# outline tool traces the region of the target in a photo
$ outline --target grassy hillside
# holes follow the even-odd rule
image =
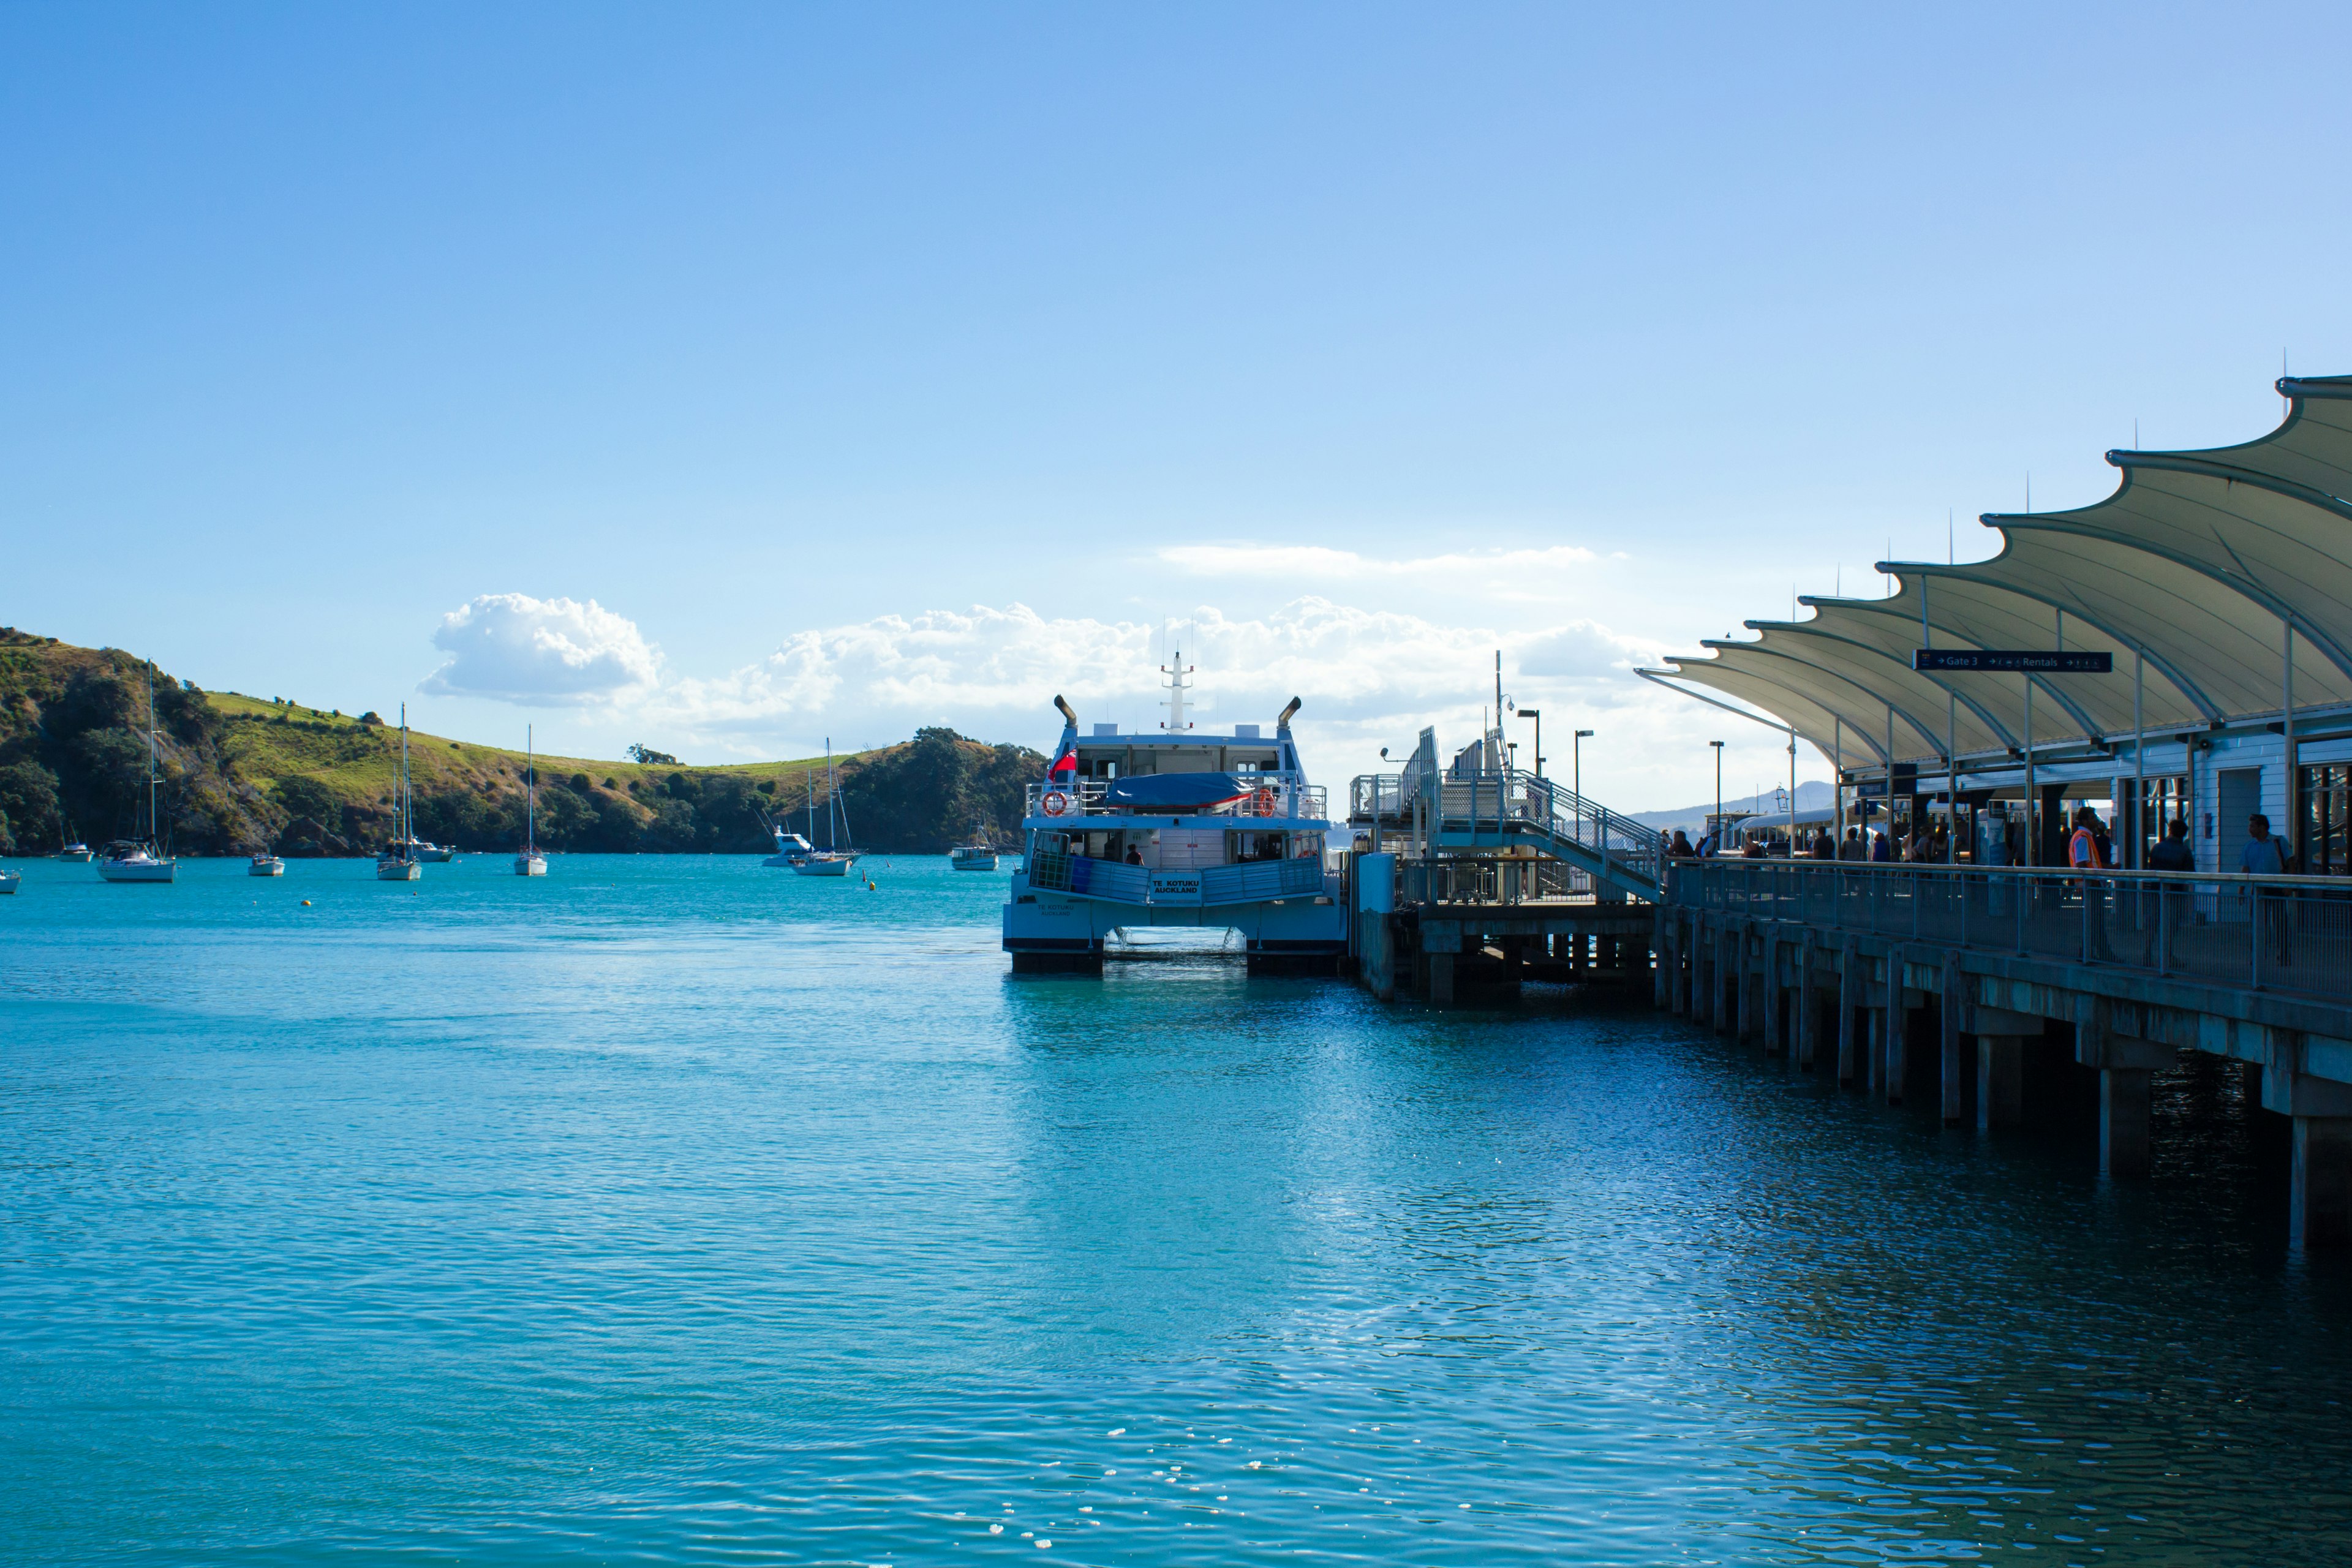
[[[185,853],[235,853],[268,847],[286,855],[369,853],[392,832],[401,733],[371,715],[342,715],[235,693],[209,693],[157,671],[155,684],[164,837]],[[121,650],[84,648],[0,627],[0,852],[36,853],[73,836],[92,840],[145,833],[145,664]],[[822,815],[822,760],[800,759],[708,768],[539,755],[538,840],[555,851],[749,852],[768,847],[761,818],[803,813],[814,771]],[[924,730],[910,742],[835,760],[856,845],[887,852],[936,852],[968,837],[977,820],[1003,843],[1016,838],[1022,787],[1042,771],[1045,759],[1026,748],[985,745],[943,730]],[[411,731],[410,770],[420,836],[477,850],[509,847],[522,837],[526,768],[523,752]]]

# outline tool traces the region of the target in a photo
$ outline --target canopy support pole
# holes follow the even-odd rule
[[[2298,751],[2294,731],[2294,628],[2291,618],[2284,620],[2283,689],[2283,710],[2284,814],[2286,819],[2280,826],[2291,850],[2296,845],[2301,830],[2299,806]]]
[[[2144,653],[2136,647],[2134,700],[2135,737],[2136,797],[2132,816],[2133,839],[2131,869],[2145,870],[2147,831],[2147,805],[2143,690]]]

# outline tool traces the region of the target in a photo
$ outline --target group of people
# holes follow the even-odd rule
[[[1805,858],[1854,862],[1944,864],[1952,858],[1945,823],[1937,821],[1899,840],[1884,828],[1846,827],[1842,840],[1827,830],[1816,835],[1802,853]],[[2270,876],[2294,874],[2299,859],[2291,843],[2272,832],[2267,816],[2252,814],[2236,870],[2247,875]],[[2084,805],[2073,815],[2064,865],[2078,869],[2119,869],[2110,830],[2093,809]],[[2156,844],[2147,851],[2147,870],[2193,872],[2195,866],[2188,822],[2178,816],[2165,823]],[[1709,831],[1694,845],[1683,828],[1675,829],[1665,851],[1673,858],[1708,858],[1726,853],[1723,831]],[[2003,836],[1994,839],[1987,864],[2018,864],[2017,847]],[[1763,858],[1771,853],[1760,840],[1747,840],[1737,852],[1743,858]]]

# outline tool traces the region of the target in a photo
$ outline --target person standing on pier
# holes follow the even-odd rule
[[[2252,877],[2276,877],[2292,873],[2294,856],[2285,839],[2273,836],[2267,816],[2258,813],[2249,818],[2248,841],[2241,847],[2241,871]],[[2248,893],[2259,907],[2265,937],[2273,960],[2283,966],[2292,963],[2291,942],[2286,900],[2288,896],[2283,889],[2265,896],[2258,887]]]
[[[2077,809],[2068,847],[2069,865],[2082,874],[2078,883],[2085,914],[2085,957],[2091,962],[2116,962],[2116,958],[2108,942],[2105,923],[2106,882],[2095,874],[2105,868],[2100,844],[2100,820],[2088,805]]]

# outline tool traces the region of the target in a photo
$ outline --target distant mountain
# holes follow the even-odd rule
[[[401,733],[372,712],[354,717],[232,693],[210,693],[156,670],[153,688],[165,847],[195,855],[270,850],[292,856],[367,855],[393,837]],[[0,627],[0,854],[52,851],[68,836],[92,842],[146,834],[146,663],[134,656]],[[649,763],[537,756],[537,841],[553,851],[742,853],[771,849],[764,819],[805,825],[814,791],[818,844],[826,842],[822,758],[697,768],[654,753]],[[883,853],[936,853],[970,840],[976,825],[998,844],[1018,844],[1025,785],[1042,776],[1046,759],[1026,747],[982,743],[944,729],[923,729],[909,742],[836,759],[850,846]],[[479,852],[518,846],[524,831],[526,759],[520,752],[411,731],[409,745],[416,829],[422,837]]]
[[[1689,807],[1629,814],[1630,819],[1667,833],[1681,827],[1695,836],[1704,830],[1705,818],[1716,809],[1712,800]],[[1722,807],[1727,813],[1742,811],[1765,816],[1786,812],[1785,785],[1781,794],[1768,793],[1746,797],[1726,797]],[[1832,787],[1826,782],[1811,781],[1799,784],[1798,810],[1829,809],[1833,804]]]

